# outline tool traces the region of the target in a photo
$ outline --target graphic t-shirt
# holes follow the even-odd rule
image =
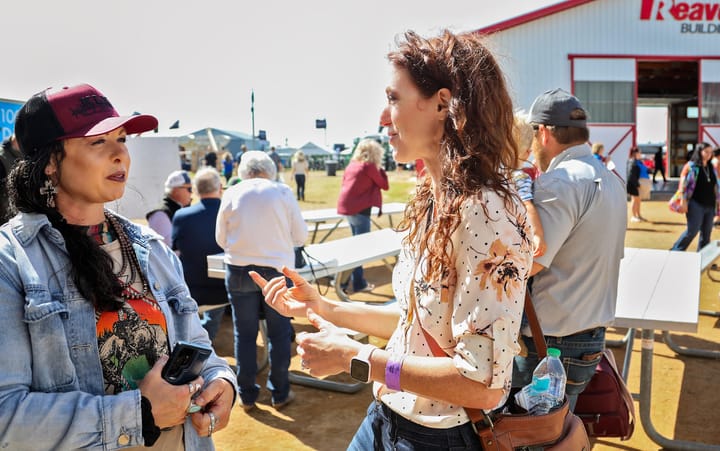
[[[166,319],[152,293],[148,292],[143,298],[126,301],[120,310],[111,312],[96,312],[96,332],[106,394],[116,394],[124,391],[137,389],[137,384],[147,373],[161,356],[169,353]],[[128,451],[141,450],[168,451],[181,451],[185,449],[183,439],[184,429],[182,425],[163,431],[152,447],[139,446],[125,449]],[[114,262],[113,271],[120,271],[122,264],[122,255],[119,241],[117,239],[107,244],[101,244],[101,248],[109,254]],[[129,289],[142,293],[142,281],[136,278]],[[109,240],[110,236],[104,229],[98,234],[95,226],[95,239]],[[126,282],[130,276],[129,266],[126,271],[120,275],[121,282]]]
[[[127,300],[119,311],[97,313],[97,328],[98,346],[103,369],[106,394],[116,394],[123,391],[136,389],[138,381],[142,379],[161,355],[168,354],[167,325],[163,314],[150,292],[144,298]],[[113,258],[115,270],[119,270],[122,264],[122,258],[119,241],[116,240],[101,247]],[[131,288],[138,291],[142,291],[142,282],[135,279]],[[128,271],[120,277],[126,278],[130,276]]]

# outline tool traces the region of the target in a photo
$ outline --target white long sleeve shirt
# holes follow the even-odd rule
[[[303,245],[308,235],[307,226],[302,216],[300,208],[290,188],[286,185],[263,178],[253,178],[244,180],[228,189],[223,195],[217,219],[216,236],[217,244],[225,250],[225,263],[237,266],[255,265],[272,267],[278,270],[284,265],[292,268],[294,264],[294,247]]]

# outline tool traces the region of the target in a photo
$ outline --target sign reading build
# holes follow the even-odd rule
[[[6,140],[13,134],[15,119],[17,112],[23,104],[23,102],[11,100],[3,99],[0,98],[0,137],[2,141]]]
[[[642,0],[640,14],[640,19],[646,21],[650,20],[661,21],[673,21],[681,22],[681,33],[703,34],[712,33],[720,33],[720,24],[711,22],[720,20],[720,5],[717,1],[713,2],[707,2],[673,1],[669,3],[663,0]]]

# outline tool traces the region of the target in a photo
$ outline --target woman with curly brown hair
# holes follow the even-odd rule
[[[282,277],[267,282],[256,275],[268,302],[286,316],[307,316],[320,332],[298,334],[297,343],[303,366],[317,376],[349,371],[354,378],[365,382],[374,381],[375,400],[348,449],[481,449],[480,444],[463,407],[492,410],[502,406],[510,391],[513,357],[519,352],[518,337],[527,277],[532,265],[532,229],[527,225],[525,209],[511,186],[510,175],[518,154],[513,137],[513,108],[498,64],[477,35],[455,35],[447,31],[427,40],[410,31],[388,57],[393,69],[387,92],[388,103],[381,115],[381,125],[386,126],[397,162],[411,162],[419,158],[425,163],[427,173],[407,207],[400,229],[407,233],[392,279],[396,305],[377,307],[327,300],[292,270],[283,271],[296,285],[288,290]],[[347,327],[389,340],[385,350],[352,341],[336,327]]]

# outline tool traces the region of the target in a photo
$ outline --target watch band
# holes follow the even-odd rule
[[[401,371],[405,356],[403,355],[392,355],[388,360],[385,369],[385,385],[390,389],[397,391],[402,391],[400,383],[400,377]]]
[[[374,345],[366,344],[361,347],[357,355],[351,359],[350,370],[350,374],[352,378],[363,383],[369,383],[372,379],[372,366],[370,362],[370,358],[374,350],[377,349]]]
[[[361,347],[359,352],[358,353],[355,357],[357,359],[368,362],[369,364],[369,359],[374,350],[378,348],[377,347],[371,344],[366,344]]]

